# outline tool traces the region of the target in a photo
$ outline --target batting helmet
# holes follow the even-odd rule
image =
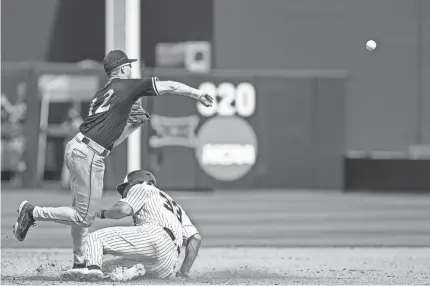
[[[144,182],[146,182],[155,186],[157,186],[155,177],[151,172],[144,170],[137,170],[129,173],[127,175],[124,180],[124,182],[118,185],[116,189],[119,194],[123,197],[124,197],[126,190],[130,189],[133,185]]]

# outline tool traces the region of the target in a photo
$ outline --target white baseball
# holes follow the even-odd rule
[[[371,40],[367,41],[366,45],[366,49],[369,51],[374,51],[376,49],[377,45],[377,44],[374,40]]]

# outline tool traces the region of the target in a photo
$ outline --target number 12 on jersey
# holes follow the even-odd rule
[[[114,91],[113,89],[109,89],[102,97],[102,99],[104,99],[101,105],[96,109],[94,113],[93,114],[94,108],[99,102],[100,102],[99,97],[94,98],[91,102],[88,116],[92,116],[92,115],[105,112],[109,110],[110,106],[109,100],[114,93]]]

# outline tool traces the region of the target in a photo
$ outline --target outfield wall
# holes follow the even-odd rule
[[[171,96],[145,99],[143,105],[152,115],[151,125],[143,128],[142,165],[154,172],[159,179],[162,187],[186,189],[237,188],[343,188],[343,153],[345,149],[345,118],[346,74],[342,71],[214,71],[208,74],[201,75],[175,70],[148,70],[144,70],[145,76],[157,76],[162,79],[176,80],[200,88],[218,99],[212,108],[203,108],[190,99]],[[23,155],[27,167],[23,172],[23,183],[25,187],[38,186],[46,176],[46,171],[57,172],[61,168],[63,139],[73,137],[73,130],[65,129],[62,119],[72,105],[78,105],[82,117],[86,116],[89,102],[95,91],[104,83],[105,77],[100,67],[82,69],[70,64],[21,64],[3,66],[4,92],[14,91],[19,84],[25,83],[25,101],[28,107],[25,120],[22,126],[27,146]],[[111,188],[125,177],[127,145],[123,144],[112,152],[107,165],[106,187]],[[51,144],[56,137],[56,147]]]

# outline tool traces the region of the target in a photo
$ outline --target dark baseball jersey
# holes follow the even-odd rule
[[[79,128],[81,133],[107,149],[111,150],[115,142],[121,135],[125,127],[133,104],[142,96],[154,96],[159,95],[155,83],[158,79],[154,77],[146,79],[123,79],[115,78],[108,82],[102,89],[97,92],[90,103],[89,112],[83,123]]]

